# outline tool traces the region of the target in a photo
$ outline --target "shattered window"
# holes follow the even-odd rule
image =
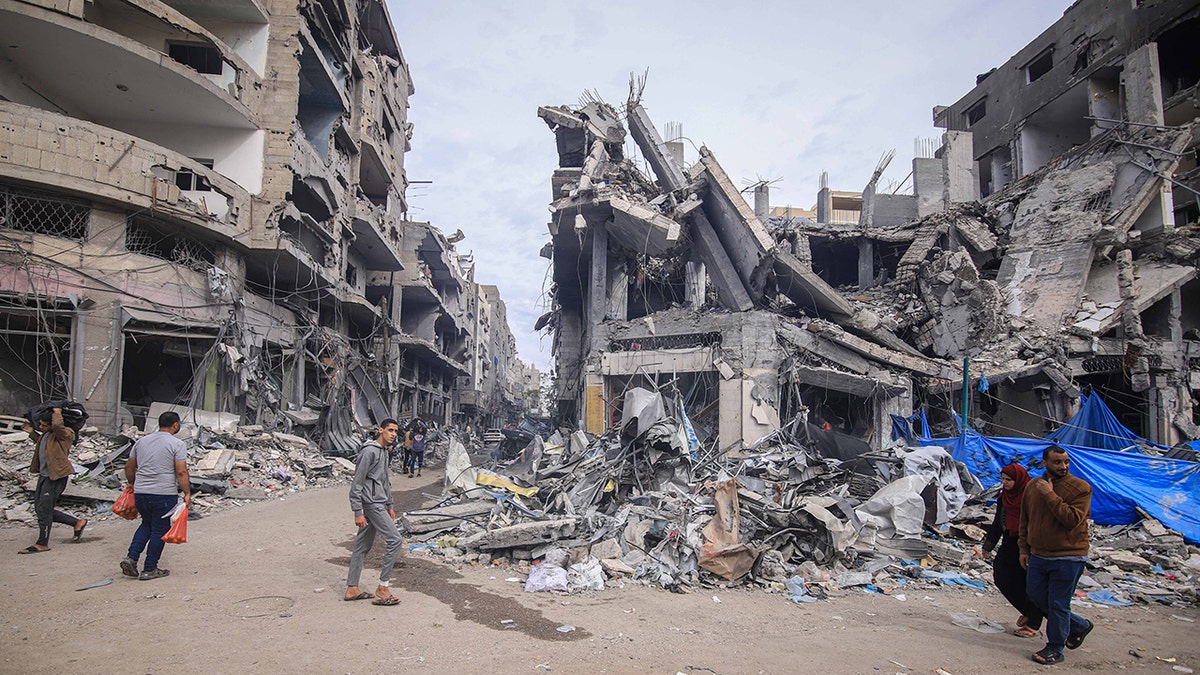
[[[127,223],[126,240],[126,248],[131,252],[158,258],[182,265],[202,273],[215,264],[215,254],[209,245],[181,232],[179,227],[161,220],[139,215],[129,219]]]
[[[1051,46],[1042,52],[1025,66],[1027,78],[1027,83],[1031,83],[1039,79],[1051,70],[1053,66],[1053,58],[1054,48]]]
[[[223,61],[219,50],[214,47],[201,43],[168,43],[168,55],[173,59],[192,68],[202,74],[209,74],[220,75],[223,70]]]
[[[966,110],[965,115],[968,127],[973,125],[986,116],[986,98],[979,101]]]
[[[174,173],[175,184],[182,190],[189,191],[213,191],[206,177],[197,174],[187,169],[180,169]],[[194,160],[210,169],[214,166],[213,160]]]
[[[90,202],[64,197],[51,193],[0,185],[0,227],[33,233],[78,240],[86,239],[86,226],[90,211]]]

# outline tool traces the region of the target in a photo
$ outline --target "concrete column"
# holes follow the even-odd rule
[[[914,193],[917,199],[917,210],[919,218],[923,218],[941,211],[943,207],[944,190],[943,185],[941,160],[934,158],[913,158],[913,169]]]
[[[754,193],[754,210],[755,216],[761,220],[766,220],[770,214],[770,209],[769,184],[763,180],[755,186]]]
[[[827,185],[823,185],[818,194],[817,205],[817,223],[830,223],[832,216],[832,198],[831,191]],[[822,174],[823,179],[826,174]]]
[[[628,276],[625,263],[621,261],[609,260],[608,277],[609,286],[606,311],[606,316],[621,321],[626,320],[628,313]]]
[[[1128,121],[1138,123],[1160,125],[1164,124],[1163,101],[1160,73],[1159,57],[1156,43],[1151,42],[1127,55],[1122,75],[1124,90],[1125,116]]]
[[[115,300],[80,310],[76,313],[72,339],[72,393],[74,398],[85,406],[89,413],[89,423],[96,425],[103,433],[117,433],[120,425],[120,391],[123,362],[123,339],[120,304]]]
[[[891,429],[891,415],[906,417],[912,414],[912,390],[911,381],[907,378],[900,378],[906,386],[906,390],[900,394],[886,398],[878,399],[874,406],[874,428],[882,433],[873,434],[871,446],[873,450],[880,451],[891,442],[890,433],[886,431]]]
[[[874,267],[874,241],[865,237],[858,240],[858,283],[860,290],[865,290],[874,286],[874,278],[875,274]]]
[[[704,303],[706,292],[706,275],[704,262],[688,261],[685,268],[685,300],[688,306],[694,309],[700,309]]]
[[[606,225],[600,224],[592,227],[591,265],[591,272],[587,311],[587,329],[589,333],[589,339],[590,349],[599,349],[596,339],[596,327],[604,321],[606,305],[608,257],[607,232]]]
[[[943,206],[947,209],[951,204],[974,201],[980,195],[973,156],[973,133],[964,131],[946,131],[943,135],[943,145],[942,152]]]

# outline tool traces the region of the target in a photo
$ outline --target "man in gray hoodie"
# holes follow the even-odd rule
[[[391,594],[390,587],[391,572],[403,542],[402,537],[396,526],[390,482],[388,448],[395,442],[399,427],[396,420],[389,418],[381,422],[375,439],[364,442],[357,459],[355,474],[350,488],[349,497],[355,524],[359,528],[350,561],[344,600],[349,601],[373,598],[373,604],[385,606],[399,605],[399,599]],[[373,545],[377,532],[383,535],[386,545],[380,576],[380,582],[374,594],[363,591],[358,586],[365,557]]]

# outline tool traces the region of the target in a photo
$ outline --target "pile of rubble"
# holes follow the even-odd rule
[[[254,501],[349,481],[356,467],[351,460],[341,456],[323,454],[321,449],[302,436],[266,431],[260,425],[232,426],[228,432],[190,425],[180,435],[188,444],[188,466],[194,498],[192,512],[203,515]],[[124,464],[135,441],[146,433],[126,426],[118,436],[98,435],[95,428],[84,427],[71,457],[77,471],[59,501],[70,511],[85,517],[104,517],[111,512],[111,506],[125,484]],[[35,447],[23,432],[0,435],[0,510],[4,523],[36,524],[32,501],[36,480],[28,471]],[[445,442],[431,441],[426,452],[427,462],[444,455]]]
[[[977,556],[996,491],[984,492],[975,478],[940,448],[895,446],[877,454],[845,435],[819,428],[798,417],[745,452],[708,455],[700,447],[679,404],[662,393],[635,388],[625,392],[622,421],[606,434],[589,441],[583,433],[536,438],[511,461],[472,456],[457,440],[450,443],[444,500],[428,508],[402,514],[401,526],[421,550],[456,563],[507,564],[524,573],[526,590],[597,591],[615,579],[628,579],[682,593],[711,586],[758,585],[804,602],[854,587],[893,595],[935,584],[985,589],[991,563]],[[1200,551],[1149,517],[1137,526],[1095,529],[1092,565],[1080,588],[1094,603],[1158,602],[1173,605],[1193,604],[1200,572]]]

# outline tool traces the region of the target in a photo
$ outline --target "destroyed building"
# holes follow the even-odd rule
[[[181,405],[324,440],[326,449],[350,449],[355,431],[387,414],[449,423],[458,419],[457,380],[472,375],[473,319],[464,299],[476,296],[452,243],[430,224],[409,222],[404,161],[413,129],[406,116],[413,85],[384,0],[228,0],[2,0],[0,9],[0,222],[0,369],[0,409],[15,415],[41,400],[72,398],[84,403],[101,432],[146,420],[154,403]]]
[[[554,308],[540,323],[553,329],[559,418],[596,434],[618,423],[622,393],[633,385],[675,392],[705,444],[721,451],[747,448],[797,413],[880,448],[890,441],[891,415],[906,416],[922,408],[942,431],[957,430],[956,412],[984,432],[1037,438],[1075,413],[1082,390],[1092,388],[1113,400],[1125,425],[1154,442],[1170,445],[1196,437],[1200,368],[1196,145],[1196,3],[1140,3],[1133,7],[1098,0],[1075,3],[1057,23],[953,106],[934,110],[944,133],[936,150],[913,160],[911,195],[882,190],[878,183],[892,156],[886,153],[861,193],[833,192],[824,179],[812,213],[770,208],[768,185],[756,186],[752,210],[707,147],[690,166],[659,136],[640,101],[642,83],[632,82],[628,103],[621,111],[590,95],[575,106],[543,106],[538,113],[554,132],[560,162],[552,177],[551,243],[542,252],[554,261]],[[624,151],[627,129],[653,175],[645,175]],[[1104,82],[1122,84],[1109,100],[1097,95]],[[963,399],[964,368],[972,386]]]

